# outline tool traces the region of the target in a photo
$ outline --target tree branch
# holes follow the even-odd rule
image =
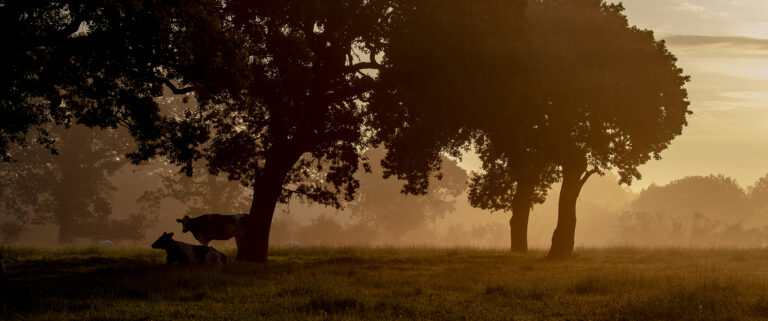
[[[347,73],[353,73],[366,69],[374,69],[378,70],[382,69],[382,65],[377,62],[373,61],[371,62],[362,62],[358,63],[348,66],[346,66],[345,71]]]
[[[80,28],[80,26],[84,21],[84,19],[77,17],[75,19],[61,30],[57,33],[65,37],[69,37],[76,33]]]
[[[304,197],[311,198],[311,195],[305,192],[294,190],[283,187],[282,189],[283,191],[293,195],[303,195]]]
[[[176,87],[169,79],[165,78],[158,77],[158,81],[159,81],[168,87],[174,94],[179,95],[183,95],[194,91],[195,90],[194,86],[192,86],[181,88]]]
[[[580,182],[581,186],[583,186],[592,175],[595,174],[600,173],[600,170],[596,168],[593,167],[591,170],[587,171],[581,179]]]

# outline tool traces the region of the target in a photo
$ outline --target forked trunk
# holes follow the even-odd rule
[[[552,237],[552,244],[547,259],[564,259],[570,257],[573,253],[575,241],[576,213],[576,205],[579,194],[584,183],[588,176],[585,176],[587,167],[586,160],[582,158],[571,163],[563,164],[562,168],[563,180],[559,198],[558,211],[558,218],[557,225]]]
[[[513,213],[509,223],[510,224],[511,250],[514,252],[520,252],[525,253],[528,249],[527,235],[529,218],[531,207],[534,184],[526,180],[518,182],[517,189],[514,196],[512,207]]]

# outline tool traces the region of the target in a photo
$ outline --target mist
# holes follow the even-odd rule
[[[294,200],[278,205],[272,226],[269,243],[276,247],[295,246],[460,247],[508,249],[510,240],[509,212],[484,210],[472,207],[467,200],[468,180],[473,173],[464,169],[456,158],[443,157],[442,179],[430,178],[431,187],[426,195],[409,195],[402,193],[402,182],[394,178],[383,179],[380,163],[386,151],[379,148],[365,152],[371,166],[370,174],[361,168],[355,176],[361,185],[355,200],[345,203],[341,209]],[[652,185],[635,193],[626,185],[618,185],[618,176],[610,172],[587,181],[576,206],[580,215],[576,233],[576,247],[712,247],[743,248],[764,247],[768,242],[768,195],[764,178],[749,186],[741,186],[733,179],[721,174],[680,178],[665,185]],[[191,233],[181,233],[177,218],[213,213],[229,214],[248,213],[252,191],[236,182],[204,172],[196,172],[191,178],[181,174],[176,166],[158,160],[138,166],[123,161],[117,169],[103,170],[104,188],[93,193],[104,199],[102,213],[80,218],[81,229],[72,234],[81,236],[67,242],[59,242],[60,227],[56,218],[38,215],[39,207],[31,206],[47,199],[43,197],[22,207],[13,207],[9,198],[2,199],[1,238],[10,244],[45,245],[95,245],[106,239],[119,246],[145,245],[164,232],[175,232],[179,241],[194,242]],[[533,206],[529,227],[529,247],[543,251],[551,245],[551,232],[556,226],[559,183],[552,185],[545,203]],[[63,146],[58,155],[28,154],[29,159],[49,164],[61,157],[67,160],[67,148]],[[89,232],[89,222],[105,224],[102,233]],[[235,247],[234,240],[212,242],[216,247]],[[136,224],[114,224],[133,220]],[[78,186],[82,183],[69,181],[70,186]],[[12,169],[15,162],[2,165]]]

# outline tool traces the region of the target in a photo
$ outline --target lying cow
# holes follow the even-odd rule
[[[227,260],[225,255],[211,247],[198,245],[194,245],[178,241],[172,239],[174,233],[163,233],[151,246],[156,249],[162,249],[166,251],[168,264],[178,263],[189,264],[225,264]]]
[[[219,214],[206,214],[193,218],[185,216],[181,219],[175,220],[182,224],[182,232],[190,231],[201,244],[207,246],[210,241],[215,240],[227,240],[235,236],[239,220],[248,214],[225,215]]]

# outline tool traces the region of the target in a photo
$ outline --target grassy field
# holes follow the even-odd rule
[[[768,320],[768,250],[695,250],[581,249],[575,258],[560,263],[540,260],[544,253],[517,255],[502,251],[463,249],[314,248],[273,249],[269,264],[231,263],[224,267],[165,266],[163,252],[149,249],[102,249],[92,248],[48,249],[17,247],[2,247],[7,260],[9,281],[0,291],[0,318],[39,320],[169,320],[202,319],[210,320],[295,319],[388,320],[398,319],[421,320],[430,319],[573,320]]]

